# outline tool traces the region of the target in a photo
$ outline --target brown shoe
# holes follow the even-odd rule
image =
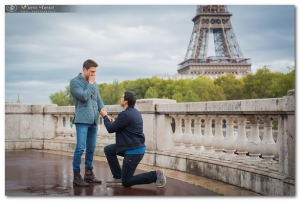
[[[73,184],[79,186],[83,186],[87,187],[90,185],[84,181],[81,176],[80,172],[74,171]]]
[[[102,181],[97,179],[94,174],[91,168],[85,168],[85,170],[84,181],[94,183],[102,183]]]

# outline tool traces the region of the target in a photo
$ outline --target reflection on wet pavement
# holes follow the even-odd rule
[[[98,179],[101,179],[103,184],[96,184],[90,183],[90,187],[85,187],[73,186],[73,175],[72,162],[73,158],[69,156],[47,153],[39,152],[31,150],[23,150],[21,151],[13,151],[5,152],[5,192],[6,196],[32,196],[36,195],[49,196],[66,196],[70,195],[87,196],[133,196],[131,195],[144,196],[148,195],[155,196],[203,196],[218,195],[210,191],[172,178],[167,177],[167,185],[163,188],[157,188],[155,183],[144,185],[138,185],[130,188],[118,187],[105,187],[105,181],[113,179],[107,162],[101,161],[93,161],[94,170],[93,170]],[[84,177],[84,158],[81,164],[81,173]],[[137,170],[135,174],[139,174],[145,171],[141,170]]]

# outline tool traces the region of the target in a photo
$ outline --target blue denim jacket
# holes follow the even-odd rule
[[[97,83],[95,82],[92,84],[88,83],[81,75],[81,73],[79,73],[79,75],[71,80],[70,85],[70,91],[75,104],[75,116],[73,119],[73,123],[80,123],[91,124],[95,123],[97,126],[98,122],[98,115],[102,108],[104,108],[104,105],[100,95]]]

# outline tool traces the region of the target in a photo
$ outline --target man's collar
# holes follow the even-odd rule
[[[85,79],[80,75],[83,73],[79,73],[78,76],[79,79]]]

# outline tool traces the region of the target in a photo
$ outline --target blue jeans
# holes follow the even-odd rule
[[[97,135],[98,128],[96,124],[78,124],[80,123],[76,124],[76,136],[77,144],[74,152],[73,163],[73,170],[79,172],[80,172],[81,157],[83,153],[85,148],[86,148],[85,157],[85,167],[93,169],[92,163],[93,161],[94,152],[96,147],[96,143]]]
[[[116,144],[110,144],[112,145],[108,145],[104,148],[104,152],[107,158],[111,171],[113,175],[113,178],[120,179],[121,179],[123,187],[129,187],[135,185],[144,184],[148,184],[156,182],[157,177],[156,175],[156,171],[153,171],[133,176],[136,169],[139,163],[142,159],[144,155],[145,154],[119,154],[120,156],[124,156],[123,162],[122,169],[121,168],[118,161],[116,151]]]

